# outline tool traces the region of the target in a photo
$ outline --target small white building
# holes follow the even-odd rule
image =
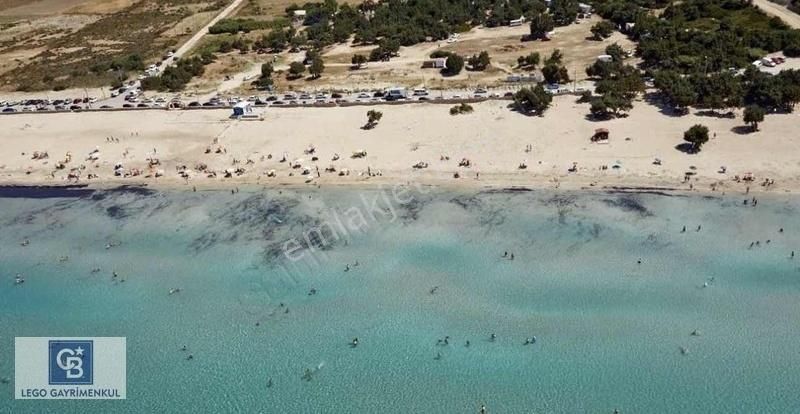
[[[251,103],[246,101],[242,101],[237,103],[233,106],[233,110],[232,117],[240,117],[244,116],[248,114],[252,114],[253,111]]]

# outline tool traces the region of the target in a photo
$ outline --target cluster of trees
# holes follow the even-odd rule
[[[599,118],[608,118],[614,116],[619,116],[633,108],[633,100],[639,93],[643,93],[645,89],[644,81],[639,70],[623,63],[624,53],[619,45],[614,44],[606,47],[606,52],[613,57],[610,61],[599,59],[586,69],[587,75],[597,80],[595,91],[599,96],[592,96],[588,94],[582,95],[581,101],[587,101],[591,104],[590,111],[593,116]]]
[[[324,71],[325,67],[323,59],[320,52],[316,50],[309,50],[306,54],[305,60],[302,62],[295,61],[290,64],[287,78],[291,80],[300,78],[307,70],[314,80],[320,77]]]
[[[267,21],[238,18],[221,19],[220,21],[209,27],[209,34],[220,34],[224,33],[235,34],[242,32],[247,33],[254,30],[266,29],[272,27],[275,23]]]
[[[791,29],[778,19],[766,15],[746,0],[688,0],[677,2],[662,0],[601,0],[594,5],[599,14],[616,24],[635,23],[628,34],[639,43],[637,52],[642,59],[642,66],[646,73],[653,77],[655,86],[661,93],[664,103],[678,112],[687,112],[689,107],[709,109],[713,111],[746,107],[746,123],[756,129],[764,114],[791,111],[800,100],[800,71],[785,70],[774,76],[762,72],[750,64],[768,53],[783,50],[787,56],[800,56],[800,30]],[[586,70],[588,75],[603,80],[618,71],[621,49],[606,52],[614,57],[612,62],[597,62]],[[665,9],[659,16],[648,12],[654,9]]]
[[[529,88],[527,87],[523,88],[516,92],[513,97],[514,101],[514,106],[518,111],[526,113],[534,113],[541,115],[548,109],[552,101],[552,95],[546,91],[541,85],[537,85]]]
[[[372,61],[388,61],[392,57],[394,57],[398,55],[400,44],[396,39],[389,38],[385,38],[378,42],[378,47],[370,51],[369,60]]]
[[[518,67],[522,69],[531,71],[535,69],[538,64],[539,66],[540,60],[540,54],[537,52],[533,52],[525,56],[521,56],[517,58]]]
[[[593,36],[593,39],[600,41],[610,37],[614,29],[614,25],[608,21],[604,20],[595,24],[590,30]]]
[[[686,112],[690,106],[714,110],[721,110],[741,107],[747,105],[755,105],[769,112],[791,112],[800,99],[800,70],[785,70],[774,76],[762,72],[751,66],[741,76],[727,71],[709,74],[695,73],[685,75],[673,70],[662,70],[655,73],[654,83],[663,95],[666,104],[671,106],[678,112]]]
[[[491,59],[487,51],[481,51],[479,54],[470,56],[467,61],[470,70],[475,71],[483,71],[488,68],[491,62]]]
[[[682,73],[703,72],[707,73],[723,71],[729,68],[743,68],[767,53],[782,50],[788,55],[800,54],[800,31],[789,28],[778,19],[768,17],[745,0],[690,0],[670,5],[660,18],[645,14],[637,15],[631,35],[639,42],[639,51],[646,69],[672,69]]]
[[[197,56],[180,60],[177,65],[168,67],[164,71],[160,76],[150,77],[144,79],[141,83],[143,90],[149,90],[168,91],[173,92],[182,90],[189,82],[193,77],[201,75],[204,71],[204,66],[214,60],[213,56],[207,55]]]
[[[559,49],[555,49],[550,56],[545,60],[541,71],[545,81],[550,84],[566,83],[570,81],[568,71],[564,65],[563,67],[563,55]]]
[[[355,6],[348,4],[339,4],[334,0],[325,0],[321,2],[312,2],[301,5],[292,5],[286,8],[287,17],[292,17],[295,10],[302,9],[307,12],[303,23],[306,27],[307,40],[312,47],[320,48],[333,43],[345,42],[354,34],[356,43],[367,44],[377,44],[379,40],[390,39],[402,46],[408,46],[428,40],[444,40],[451,34],[465,31],[476,25],[496,26],[507,25],[510,20],[526,16],[535,20],[544,19],[544,34],[558,25],[567,25],[573,23],[578,13],[578,0],[552,0],[549,10],[542,0],[478,0],[466,2],[461,0],[425,0],[403,1],[383,0],[367,1]]]

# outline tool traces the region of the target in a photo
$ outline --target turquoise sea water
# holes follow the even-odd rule
[[[414,413],[475,413],[483,403],[490,413],[677,413],[800,413],[800,258],[790,259],[791,250],[800,251],[799,199],[791,196],[761,196],[757,207],[742,206],[744,196],[694,197],[636,194],[550,192],[413,190],[411,203],[381,197],[376,210],[366,207],[377,197],[392,193],[375,189],[267,190],[251,188],[238,192],[105,191],[76,197],[0,199],[0,375],[13,381],[0,386],[0,412],[174,413]],[[124,401],[14,401],[14,336],[127,336],[128,398]],[[13,286],[16,273],[24,274],[26,284]],[[186,344],[195,359],[188,362],[181,346]],[[314,371],[310,381],[302,379],[306,368]],[[526,338],[536,335],[536,344],[523,345]],[[436,344],[448,335],[448,345]],[[348,345],[357,336],[358,348]]]

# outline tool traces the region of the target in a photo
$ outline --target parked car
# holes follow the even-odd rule
[[[137,108],[147,108],[150,106],[144,103],[139,103],[137,106]]]
[[[17,112],[17,110],[11,107],[7,107],[2,110],[3,113],[12,113]]]
[[[196,101],[192,101],[186,106],[191,107],[197,107],[201,106],[200,102]]]
[[[333,93],[331,96],[332,99],[341,99],[343,97],[342,94],[338,93]]]
[[[124,108],[133,108],[134,106],[134,105],[127,103],[126,103],[121,106]]]
[[[103,105],[99,108],[102,109],[108,109],[113,108],[112,106],[108,105]]]
[[[68,108],[72,111],[79,111],[83,109],[80,105],[72,105]]]

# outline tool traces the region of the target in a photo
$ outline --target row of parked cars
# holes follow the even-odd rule
[[[41,111],[58,110],[76,110],[83,109],[86,105],[96,103],[97,99],[93,97],[86,97],[82,98],[68,98],[49,100],[51,99],[31,99],[15,101],[7,101],[0,99],[0,106],[3,113]]]

